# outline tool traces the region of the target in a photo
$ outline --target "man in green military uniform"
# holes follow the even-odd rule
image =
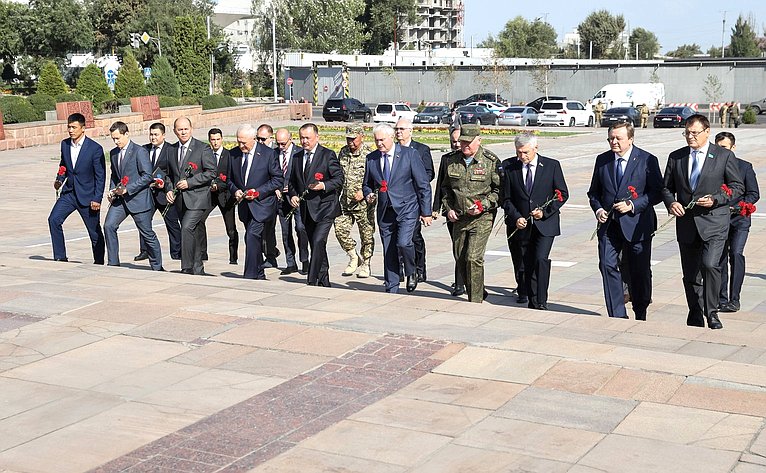
[[[640,104],[640,124],[641,128],[647,128],[648,124],[649,114],[649,109],[647,105],[646,104],[642,104],[641,106]]]
[[[441,185],[442,199],[442,207],[448,220],[453,223],[453,251],[456,261],[456,272],[460,274],[465,283],[469,301],[481,303],[487,294],[484,288],[484,255],[498,206],[500,187],[500,178],[498,172],[499,159],[495,154],[481,146],[480,126],[472,124],[461,126],[460,133],[460,150],[445,156],[445,174]]]
[[[739,104],[733,101],[729,103],[728,111],[729,109],[729,128],[733,127],[738,128],[740,120],[740,115]]]
[[[346,127],[346,135],[347,145],[341,148],[338,156],[344,175],[344,184],[340,197],[341,215],[337,217],[334,222],[336,236],[342,248],[349,255],[349,262],[342,276],[350,276],[357,272],[357,277],[365,278],[370,276],[370,261],[373,256],[375,223],[374,204],[368,204],[363,195],[362,184],[365,172],[366,157],[373,150],[364,143],[364,129],[362,125],[351,125]],[[354,223],[358,226],[361,243],[360,253],[356,249],[356,242],[350,234]]]
[[[604,106],[603,102],[598,101],[593,107],[594,114],[595,116],[596,126],[601,127],[601,123],[603,118]]]

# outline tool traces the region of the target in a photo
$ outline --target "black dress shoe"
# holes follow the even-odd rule
[[[522,304],[526,304],[528,303],[528,299],[527,296],[518,296],[516,300],[516,303]]]
[[[417,276],[413,274],[414,275],[407,276],[406,290],[411,293],[412,292],[416,289],[418,284],[418,280]]]
[[[721,329],[724,327],[723,326],[718,317],[716,313],[712,313],[708,318],[708,327],[713,330],[717,329]]]
[[[161,272],[165,272],[166,270],[165,271],[164,267],[161,267],[155,270],[156,271]]]
[[[235,259],[230,259],[229,262],[229,264],[236,265],[238,264],[237,260]]]
[[[548,310],[547,304],[538,304],[536,308],[536,309],[541,310]]]
[[[202,255],[201,260],[203,261],[207,261],[209,259],[207,254],[203,254],[205,255]]]
[[[400,283],[405,281],[405,277],[401,272],[399,276],[399,281]]]
[[[723,304],[720,309],[720,312],[731,313],[736,312],[740,310],[740,304],[737,302],[728,302],[730,303]]]
[[[293,266],[288,266],[281,271],[280,274],[283,275],[288,275],[299,271],[297,265],[291,265]]]
[[[264,262],[261,267],[265,269],[272,268],[277,268],[277,262],[275,258],[267,258]]]
[[[186,274],[194,274],[193,270],[191,269],[181,269],[181,273]]]
[[[171,259],[174,260],[181,260],[181,256],[179,255],[171,255]]]
[[[419,284],[420,282],[424,282],[426,281],[426,277],[425,273],[418,273],[417,277]]]
[[[68,262],[68,258],[64,257],[66,258],[54,258],[54,261],[63,262]]]
[[[148,252],[144,251],[142,251],[137,255],[135,256],[133,260],[136,261],[141,261],[145,260],[149,258],[149,256]]]
[[[486,300],[489,294],[488,293],[485,289],[483,292],[483,296],[482,300]]]
[[[309,271],[309,263],[308,261],[304,261],[301,265],[301,269],[297,272],[302,275],[307,275]]]
[[[457,297],[465,294],[465,287],[463,286],[455,286],[455,288],[451,291],[451,295]]]

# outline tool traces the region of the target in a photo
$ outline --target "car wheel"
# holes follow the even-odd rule
[[[437,122],[437,124],[441,124],[443,123],[443,119],[442,117],[438,117]]]
[[[370,122],[372,117],[370,113],[366,112],[364,115],[364,121],[365,123],[369,123]]]
[[[759,106],[753,105],[752,108],[756,114],[756,115],[760,115],[762,112],[761,108]]]
[[[524,127],[528,126],[528,120],[526,119],[524,119],[522,120],[520,125]]]
[[[493,124],[494,126],[498,126],[499,125],[499,121],[498,117],[495,117],[494,120]]]
[[[575,125],[575,119],[576,118],[572,117],[569,122],[569,127],[574,127]]]
[[[481,119],[477,117],[478,118],[476,118],[474,123],[478,125],[482,125],[481,120]]]
[[[588,127],[594,127],[594,117],[590,116],[588,120]]]

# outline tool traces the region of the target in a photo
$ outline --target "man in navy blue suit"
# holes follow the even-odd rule
[[[117,232],[120,225],[130,214],[146,246],[152,270],[162,271],[162,256],[158,238],[152,227],[152,216],[155,209],[151,191],[149,186],[153,182],[152,167],[148,151],[131,141],[127,125],[123,122],[117,120],[110,128],[111,137],[116,146],[110,153],[111,170],[110,189],[108,196],[111,205],[108,210],[104,225],[109,266],[120,266],[118,233]]]
[[[105,240],[100,224],[100,209],[105,186],[105,158],[103,148],[85,135],[85,117],[78,112],[69,116],[67,120],[67,129],[70,137],[62,141],[58,174],[54,184],[54,189],[61,190],[61,195],[54,205],[48,219],[53,251],[54,261],[68,261],[62,225],[67,218],[74,210],[79,213],[86,227],[91,241],[94,264],[104,264],[105,248]]]
[[[394,130],[389,124],[378,124],[373,130],[377,150],[368,155],[363,188],[366,199],[370,204],[378,198],[377,217],[383,248],[386,292],[397,293],[399,288],[399,260],[403,260],[407,292],[414,292],[418,283],[413,236],[416,227],[421,222],[428,227],[432,222],[431,191],[429,178],[419,154],[415,149],[394,144]]]
[[[755,204],[759,199],[760,195],[755,173],[751,163],[735,157],[736,162],[744,182],[745,191],[741,199],[730,202],[729,207],[733,208],[730,223],[728,237],[720,258],[721,278],[721,288],[719,292],[719,311],[724,312],[737,312],[740,308],[740,296],[745,274],[745,263],[744,248],[748,238],[751,221],[750,216],[742,213],[742,204]],[[719,132],[715,138],[715,143],[721,147],[732,151],[736,149],[735,136],[728,132]],[[729,278],[728,266],[731,268],[731,278]]]
[[[266,279],[263,264],[263,241],[265,228],[276,218],[277,208],[277,200],[276,191],[283,188],[283,176],[273,149],[256,141],[256,129],[250,125],[241,125],[237,131],[238,148],[232,149],[230,153],[230,178],[227,183],[229,191],[239,203],[238,214],[246,229],[245,236],[246,252],[243,278],[251,279]]]
[[[279,274],[286,275],[298,272],[303,275],[308,274],[309,264],[309,251],[308,238],[299,209],[295,209],[294,213],[290,215],[292,208],[289,201],[288,188],[293,165],[297,161],[293,158],[304,151],[293,143],[291,132],[285,128],[279,128],[275,134],[278,147],[276,151],[279,163],[284,179],[283,188],[276,191],[277,198],[279,202],[277,210],[281,229],[283,247],[285,252],[287,266]],[[297,247],[293,234],[293,226],[297,237]],[[296,265],[299,259],[301,266]]]
[[[657,157],[633,145],[634,139],[634,126],[629,123],[620,123],[611,126],[608,131],[608,140],[611,150],[599,155],[596,160],[590,186],[587,195],[598,222],[598,239],[599,268],[601,272],[607,312],[610,317],[627,318],[622,279],[629,281],[629,290],[636,320],[646,320],[647,308],[651,300],[651,252],[652,234],[657,228],[657,218],[653,206],[661,201],[663,183]],[[626,264],[630,276],[624,278],[620,271],[620,257]]]

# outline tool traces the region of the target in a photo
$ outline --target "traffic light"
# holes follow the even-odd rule
[[[131,46],[136,49],[140,47],[140,35],[137,33],[131,33]]]

